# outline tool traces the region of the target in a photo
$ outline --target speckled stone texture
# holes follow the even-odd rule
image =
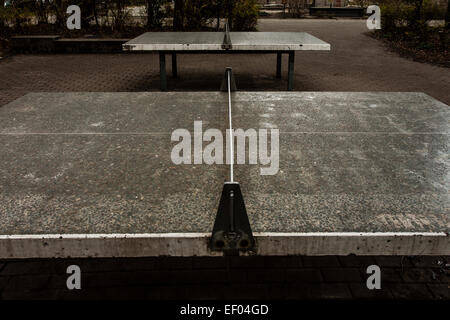
[[[225,131],[227,124],[227,94],[214,92],[149,93],[35,93],[24,96],[0,109],[0,235],[72,233],[132,233],[211,232],[223,183],[228,179],[229,169],[227,165],[174,165],[170,157],[172,147],[171,132],[182,127],[193,133],[193,121],[203,120],[203,129],[216,128]],[[275,176],[260,176],[260,165],[236,165],[235,178],[240,182],[253,230],[277,232],[449,232],[450,184],[450,107],[422,93],[252,92],[233,92],[234,128],[280,129],[280,170]]]
[[[224,32],[147,32],[129,41],[123,45],[124,49],[134,51],[162,51],[166,50],[173,51],[188,51],[192,50],[211,51],[223,51],[222,46],[224,38]],[[232,47],[229,51],[250,50],[277,50],[281,51],[286,50],[296,51],[303,50],[330,50],[331,45],[305,32],[230,32]]]

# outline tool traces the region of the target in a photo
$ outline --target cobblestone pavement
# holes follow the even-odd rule
[[[304,298],[309,299],[371,299],[450,299],[448,257],[326,257],[263,257],[227,258],[164,258],[0,261],[0,298],[5,299],[39,299],[58,298],[63,299],[130,298],[179,299],[257,298],[288,299]],[[299,52],[296,57],[295,91],[420,91],[450,105],[450,69],[410,61],[386,50],[381,43],[365,35],[365,20],[284,20],[268,19],[260,21],[259,31],[306,31],[332,44],[332,52]],[[0,107],[29,92],[42,91],[141,91],[158,90],[158,60],[155,54],[101,54],[95,55],[19,55],[0,60]],[[179,79],[169,79],[169,90],[188,91],[215,90],[219,88],[225,66],[231,66],[237,78],[239,90],[276,91],[286,89],[286,57],[284,61],[282,81],[275,78],[275,55],[185,55],[178,58]],[[82,272],[82,290],[70,291],[66,289],[66,268],[72,264],[80,265]],[[372,264],[380,265],[382,273],[382,290],[368,290],[365,283],[367,278],[366,267]]]
[[[0,298],[5,299],[210,299],[391,299],[450,300],[450,270],[446,264],[449,257],[421,257],[353,256],[339,257],[333,256],[311,257],[255,257],[211,258],[204,257],[182,258],[171,257],[126,259],[65,259],[18,261],[0,261]],[[368,290],[366,284],[367,277],[366,268],[373,263],[381,267],[381,290]],[[68,290],[66,286],[67,277],[66,270],[68,266],[75,264],[81,268],[81,290]]]
[[[367,31],[364,20],[289,20],[261,19],[259,26],[259,31],[306,31],[330,43],[332,47],[331,52],[298,52],[296,57],[294,89],[301,91],[417,91],[424,92],[445,103],[450,104],[450,69],[412,61],[401,57],[385,48],[382,43],[363,34]],[[28,92],[37,91],[140,91],[159,90],[159,60],[156,54],[81,54],[79,55],[19,55],[10,57],[0,61],[0,105],[10,102]],[[182,55],[178,57],[179,79],[169,78],[169,90],[190,91],[219,90],[225,66],[233,67],[239,89],[256,91],[285,90],[287,86],[287,56],[283,59],[282,80],[275,79],[276,56],[272,54],[262,55]],[[170,72],[170,59],[168,59],[168,71]]]

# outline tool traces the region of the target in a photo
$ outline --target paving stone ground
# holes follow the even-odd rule
[[[450,105],[450,69],[412,61],[401,57],[390,51],[380,42],[364,34],[368,31],[364,20],[293,20],[261,19],[258,27],[259,31],[301,31],[308,32],[331,44],[331,52],[298,52],[296,57],[294,89],[300,91],[415,91],[424,92],[445,103]],[[17,55],[0,60],[0,106],[10,102],[28,92],[45,91],[144,91],[159,90],[159,61],[157,54],[89,54],[69,55]],[[275,79],[276,56],[272,54],[262,55],[210,55],[195,54],[178,56],[178,79],[169,78],[168,90],[192,91],[219,90],[225,67],[231,66],[236,76],[237,85],[240,90],[254,91],[285,90],[287,86],[287,56],[283,59],[282,80]],[[167,59],[170,74],[170,59]]]
[[[356,256],[336,257],[262,257],[249,257],[184,258],[170,257],[130,259],[56,259],[21,261],[4,261],[0,263],[4,265],[0,273],[0,295],[1,299],[124,299],[205,299],[209,300],[224,299],[409,299],[450,300],[450,269],[446,264],[450,257],[386,257],[360,257]],[[366,285],[367,276],[366,269],[374,261],[381,267],[381,290],[369,290]],[[68,290],[66,286],[67,277],[66,270],[69,265],[78,265],[81,270],[81,290]],[[383,263],[376,262],[381,259]]]
[[[448,257],[344,257],[329,256],[319,257],[172,258],[49,260],[0,261],[0,299],[143,299],[216,299],[220,298],[307,299],[450,299]],[[259,31],[302,31],[309,32],[332,45],[332,52],[299,52],[296,57],[295,91],[417,91],[424,92],[445,103],[450,104],[450,70],[405,59],[386,49],[380,42],[365,35],[365,20],[284,20],[269,19],[260,20]],[[88,54],[84,55],[17,55],[0,60],[0,107],[29,92],[102,91],[158,91],[158,58],[152,54]],[[283,80],[275,79],[275,55],[186,55],[178,57],[179,79],[169,79],[169,90],[186,91],[218,90],[225,66],[233,67],[239,89],[253,91],[286,90],[286,57],[283,61]],[[66,290],[67,267],[73,264],[80,265],[82,272],[82,289],[73,291]],[[373,264],[380,266],[382,273],[382,290],[368,290],[365,283],[367,278],[366,267]]]

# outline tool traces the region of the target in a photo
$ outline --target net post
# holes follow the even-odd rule
[[[232,45],[230,32],[228,24],[228,21],[225,25],[225,29],[223,42],[221,47],[225,50],[229,50],[232,49]]]
[[[239,255],[239,252],[256,252],[256,244],[247,214],[245,205],[239,183],[235,182],[228,182],[224,184],[216,217],[211,237],[209,241],[209,246],[212,251],[222,251],[226,256],[231,255]]]
[[[237,88],[235,79],[234,74],[231,67],[227,67],[225,71],[224,76],[221,83],[220,91],[227,92],[228,90],[228,75],[230,72],[230,91],[232,92],[237,91]]]

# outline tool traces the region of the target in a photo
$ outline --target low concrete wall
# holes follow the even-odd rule
[[[117,53],[122,52],[122,45],[130,39],[59,39],[55,41],[55,49],[56,53]]]
[[[50,53],[55,52],[55,44],[54,46],[55,41],[59,39],[59,36],[53,35],[40,35],[38,36],[15,36],[11,37],[11,48],[14,53]]]
[[[315,16],[342,17],[364,17],[366,9],[365,8],[349,7],[310,7],[309,10],[311,16]]]
[[[130,39],[98,39],[86,38],[62,39],[58,36],[54,35],[47,35],[45,36],[17,36],[11,37],[11,48],[13,53],[93,53],[117,53],[122,52],[122,45]]]

